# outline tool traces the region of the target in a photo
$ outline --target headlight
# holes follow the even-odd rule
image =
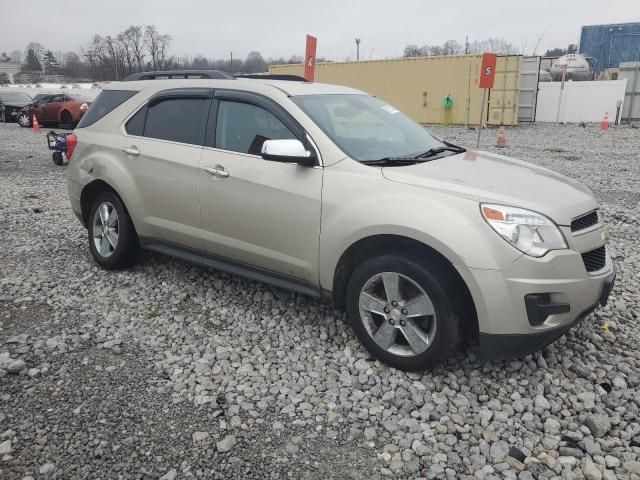
[[[561,231],[551,219],[539,213],[524,209],[513,207],[491,204],[481,204],[481,213],[489,225],[502,237],[519,250],[528,255],[535,257],[543,257],[548,251],[567,248],[567,243]]]

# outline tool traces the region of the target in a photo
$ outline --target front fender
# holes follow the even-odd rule
[[[386,180],[381,174],[348,165],[344,168],[327,168],[325,174],[319,262],[321,287],[332,291],[335,270],[342,256],[350,246],[365,238],[378,235],[395,235],[409,238],[429,246],[440,253],[454,265],[475,268],[501,270],[523,255],[494,233],[481,216],[478,203],[473,200],[440,191],[434,191]]]

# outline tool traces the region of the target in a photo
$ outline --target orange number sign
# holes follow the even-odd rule
[[[482,57],[482,64],[479,85],[480,88],[493,88],[497,59],[497,55],[492,53],[484,53]]]

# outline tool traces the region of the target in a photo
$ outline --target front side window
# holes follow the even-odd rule
[[[215,144],[216,148],[237,152],[260,155],[262,146],[265,140],[280,139],[295,139],[294,134],[273,114],[263,108],[247,103],[223,100],[219,103],[216,127],[216,139]]]
[[[307,95],[292,97],[293,101],[327,134],[337,146],[354,160],[363,161],[373,161],[386,158],[408,157],[418,155],[431,149],[445,146],[424,128],[396,109],[374,97],[366,95],[344,94],[346,95]]]
[[[151,105],[147,109],[143,135],[146,137],[177,142],[198,145],[202,145],[203,128],[205,119],[210,103],[210,99],[200,98],[168,98]]]

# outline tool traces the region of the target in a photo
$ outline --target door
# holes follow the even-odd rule
[[[58,115],[61,104],[64,102],[64,95],[55,95],[50,97],[49,101],[41,106],[41,116],[40,121],[47,122],[58,122]]]
[[[320,225],[322,176],[322,167],[303,167],[296,164],[282,163],[264,160],[260,155],[262,143],[268,139],[296,138],[306,141],[306,133],[281,107],[263,97],[242,92],[218,91],[211,112],[205,145],[202,156],[199,188],[204,242],[207,252],[253,267],[279,273],[293,280],[299,280],[318,285],[318,256]]]
[[[203,250],[200,210],[198,192],[199,165],[207,118],[213,94],[210,90],[189,90],[166,90],[154,96],[125,123],[126,136],[119,138],[118,152],[135,186],[135,194],[138,199],[136,220],[142,224],[137,226],[144,241],[162,240],[177,245]]]
[[[534,56],[529,57],[522,57],[521,61],[520,80],[518,118],[518,122],[535,122],[535,116],[540,68],[540,57]]]
[[[498,56],[495,75],[494,87],[490,90],[489,95],[487,124],[492,125],[517,125],[518,97],[519,82],[520,56]]]

